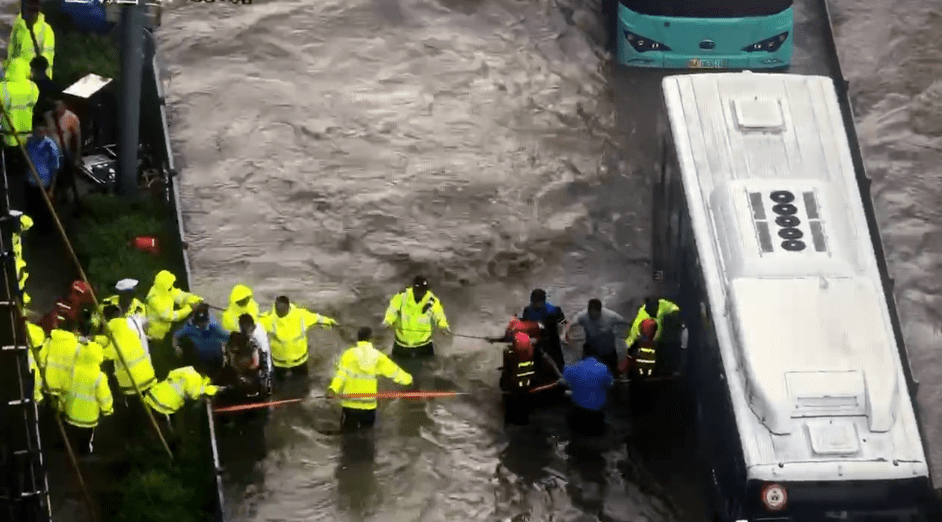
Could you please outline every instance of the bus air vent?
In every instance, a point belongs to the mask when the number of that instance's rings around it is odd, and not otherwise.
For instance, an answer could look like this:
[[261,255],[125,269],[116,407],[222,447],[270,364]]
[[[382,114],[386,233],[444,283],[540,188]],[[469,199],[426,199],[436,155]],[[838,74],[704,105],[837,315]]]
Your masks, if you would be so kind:
[[792,418],[810,417],[853,416],[866,416],[866,386],[862,374],[857,371],[845,371],[843,372],[786,372],[785,377],[787,390],[792,402]]
[[748,192],[748,196],[760,252],[766,254],[779,252],[802,253],[828,253],[828,246],[819,205],[815,192],[811,191],[800,192],[800,199],[796,191],[786,190]]
[[738,99],[732,101],[733,110],[737,126],[741,132],[746,133],[750,132],[777,133],[784,131],[785,124],[780,101],[776,99],[761,99],[756,97],[749,99]]

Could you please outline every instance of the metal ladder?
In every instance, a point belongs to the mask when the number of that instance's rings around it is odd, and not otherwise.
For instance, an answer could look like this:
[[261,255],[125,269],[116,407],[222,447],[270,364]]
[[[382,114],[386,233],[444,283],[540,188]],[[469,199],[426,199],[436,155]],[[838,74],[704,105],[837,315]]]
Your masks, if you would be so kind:
[[2,184],[4,192],[0,199],[0,264],[2,271],[0,278],[0,477],[0,521],[35,522],[52,520],[48,483],[40,436],[37,405],[33,398],[33,386],[29,368],[25,318],[17,304],[19,291],[12,245],[13,218],[9,216],[9,182],[3,160],[2,165]]

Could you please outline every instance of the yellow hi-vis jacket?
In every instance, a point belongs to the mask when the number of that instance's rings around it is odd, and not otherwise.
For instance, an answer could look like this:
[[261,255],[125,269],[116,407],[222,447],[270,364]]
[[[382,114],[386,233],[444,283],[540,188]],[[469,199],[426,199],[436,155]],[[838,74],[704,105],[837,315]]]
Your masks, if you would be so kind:
[[[104,359],[114,361],[115,374],[122,394],[127,395],[132,395],[136,393],[135,382],[143,393],[156,383],[155,373],[150,356],[145,349],[137,332],[129,323],[128,318],[119,317],[109,321],[108,326],[117,345],[106,335],[96,336],[96,340],[104,349]],[[124,360],[124,364],[118,354],[119,350]]]
[[36,39],[35,45],[29,29],[21,14],[17,16],[14,22],[10,37],[8,51],[8,63],[17,58],[25,59],[27,65],[36,55],[36,46],[38,45],[41,54],[47,59],[49,66],[46,73],[48,78],[52,79],[55,50],[55,35],[53,29],[45,20],[44,15],[40,12],[33,26],[33,33]]
[[[199,297],[194,294],[183,291],[173,286],[177,277],[167,270],[162,270],[155,277],[154,283],[146,297],[147,317],[148,322],[146,334],[150,339],[159,341],[164,339],[169,332],[173,323],[181,320],[191,313],[192,307],[200,301]],[[181,309],[175,309],[178,305]]]
[[308,348],[308,329],[316,325],[328,326],[337,324],[334,319],[304,309],[291,304],[288,313],[283,317],[279,317],[274,308],[261,318],[262,325],[269,335],[269,340],[273,365],[280,368],[292,368],[306,363],[309,357]]
[[201,375],[191,366],[171,370],[166,379],[153,386],[145,395],[145,403],[151,408],[159,413],[167,415],[176,413],[183,405],[187,397],[194,400],[204,395],[213,396],[218,392],[218,387],[210,384],[210,379]]
[[40,353],[46,340],[46,335],[43,329],[34,323],[27,322],[26,327],[31,347],[28,351],[28,358],[29,366],[34,376],[34,399],[37,404],[42,402],[43,398],[42,390],[43,382],[41,373],[33,353],[33,349]]
[[251,299],[248,304],[244,307],[237,305],[236,302],[246,298],[254,297],[251,289],[244,285],[240,284],[233,287],[230,295],[228,307],[223,312],[221,318],[221,325],[224,330],[231,332],[239,331],[239,317],[243,314],[249,314],[257,323],[259,320],[259,306],[255,300]]
[[14,255],[17,260],[23,260],[22,239],[21,234],[30,229],[34,223],[30,217],[24,214],[19,214],[20,231],[12,234],[12,244]]
[[10,129],[5,117],[0,122],[0,130],[3,134],[3,138],[5,146],[18,146],[21,141],[24,145],[32,131],[33,109],[38,100],[39,94],[38,87],[29,78],[30,70],[28,62],[19,57],[8,62],[5,72],[4,81],[0,82],[0,97],[13,125],[13,129]]
[[[103,316],[104,310],[107,306],[112,305],[120,307],[120,295],[112,295],[102,300],[98,309],[98,313],[93,315],[92,320],[93,326],[97,327],[101,325],[101,317]],[[147,309],[145,304],[136,298],[133,298],[127,310],[123,312],[123,317],[128,317],[132,315],[137,315],[143,318],[147,318]]]
[[57,329],[53,329],[50,334],[50,338],[41,351],[39,364],[44,365],[46,382],[50,394],[55,397],[61,397],[70,389],[72,371],[79,354],[83,347],[78,338],[71,332]]
[[[339,395],[360,394],[376,394],[378,389],[377,374],[393,380],[398,384],[406,386],[412,384],[413,380],[412,376],[399,367],[387,356],[374,348],[370,342],[360,341],[355,346],[348,349],[343,353],[338,363],[336,372],[328,388]],[[375,398],[346,398],[341,401],[341,407],[367,410],[376,409],[377,403]]]
[[417,304],[411,287],[391,298],[383,323],[396,328],[395,336],[399,345],[406,347],[419,347],[430,342],[432,335],[432,318],[436,321],[438,328],[446,330],[449,326],[440,301],[431,291],[427,291],[422,299]]
[[672,302],[665,299],[660,299],[659,302],[656,317],[650,317],[646,311],[644,305],[642,305],[633,323],[628,336],[625,341],[629,349],[640,336],[639,329],[642,321],[649,318],[654,319],[657,324],[657,328],[654,338],[655,342],[659,341],[661,337],[663,329],[663,320],[665,316],[679,311],[679,307]]
[[84,428],[93,428],[97,426],[100,416],[107,416],[113,414],[113,399],[106,376],[101,370],[100,366],[102,359],[102,349],[97,343],[89,343],[82,348],[77,358],[70,387],[64,398],[63,412],[65,421],[72,425]]

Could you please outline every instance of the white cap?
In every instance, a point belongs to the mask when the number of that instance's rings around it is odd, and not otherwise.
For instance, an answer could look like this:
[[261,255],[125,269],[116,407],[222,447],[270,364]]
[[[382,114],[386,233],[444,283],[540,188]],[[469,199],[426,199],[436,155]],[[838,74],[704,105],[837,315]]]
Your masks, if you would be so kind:
[[9,210],[9,215],[13,217],[19,217],[23,215],[23,212],[22,212],[18,210],[11,210],[13,209]]
[[119,281],[118,281],[115,287],[119,292],[127,291],[131,291],[138,285],[138,281],[134,279],[124,279]]

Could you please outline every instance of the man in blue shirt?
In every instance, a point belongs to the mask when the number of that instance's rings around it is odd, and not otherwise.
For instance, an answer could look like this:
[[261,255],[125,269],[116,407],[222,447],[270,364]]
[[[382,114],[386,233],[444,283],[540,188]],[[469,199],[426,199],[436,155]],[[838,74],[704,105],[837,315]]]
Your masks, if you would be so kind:
[[26,148],[30,158],[42,182],[42,189],[38,186],[34,177],[31,172],[27,172],[27,204],[29,209],[28,214],[35,218],[48,215],[40,189],[50,192],[54,190],[56,177],[61,163],[61,156],[59,148],[54,140],[50,137],[44,118],[40,115],[36,115],[33,120],[33,133],[27,141]]
[[598,358],[597,349],[594,344],[587,344],[584,348],[584,358],[577,363],[565,367],[561,384],[571,389],[572,408],[568,417],[570,428],[574,433],[579,433],[591,436],[601,435],[604,431],[605,423],[604,410],[607,400],[607,392],[614,384],[614,378],[607,365],[601,362]]
[[224,362],[224,347],[229,339],[229,332],[221,328],[217,322],[210,317],[208,304],[202,303],[197,305],[191,317],[184,326],[177,330],[173,335],[173,345],[179,357],[182,353],[182,349],[179,344],[182,338],[192,343],[194,354],[198,360],[212,370],[209,375],[213,377],[222,369]]

